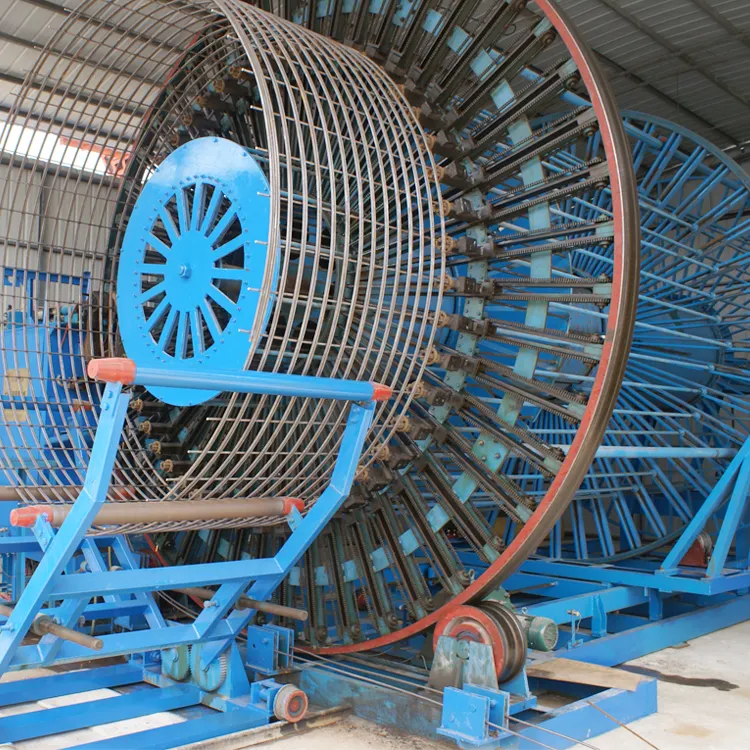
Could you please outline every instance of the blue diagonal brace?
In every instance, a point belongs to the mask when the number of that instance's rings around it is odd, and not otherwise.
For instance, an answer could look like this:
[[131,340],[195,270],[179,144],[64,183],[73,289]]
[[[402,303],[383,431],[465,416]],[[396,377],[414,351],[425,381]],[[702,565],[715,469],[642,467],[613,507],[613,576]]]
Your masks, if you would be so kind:
[[[105,602],[112,603],[122,603],[135,601],[144,605],[144,616],[150,627],[168,627],[151,592],[121,592],[113,594],[107,594],[103,593],[102,597]],[[117,563],[123,570],[139,570],[140,568],[137,557],[132,553],[126,540],[120,536],[115,536],[109,541]],[[91,572],[106,572],[108,568],[107,564],[95,541],[89,538],[83,541],[81,549]]]
[[130,396],[122,393],[122,384],[107,384],[102,401],[102,410],[91,454],[89,469],[81,492],[70,512],[46,550],[38,566],[21,595],[10,617],[0,633],[0,675],[6,671],[16,651],[62,572],[83,539],[106,497],[124,424]]
[[199,637],[203,638],[211,633],[211,632],[232,608],[234,604],[244,592],[248,585],[248,580],[238,582],[222,584],[211,599],[204,604],[204,608],[193,624]]
[[[301,520],[274,559],[280,568],[278,574],[255,581],[248,593],[250,597],[263,601],[267,600],[329,522],[349,495],[368,431],[371,425],[376,404],[372,401],[365,404],[352,404],[334,469],[328,486],[306,516]],[[256,610],[246,609],[233,611],[226,619],[233,632],[238,633],[249,623]],[[202,652],[202,664],[208,664],[219,656],[230,644],[231,639],[205,646]]]
[[721,505],[731,490],[743,466],[750,457],[750,438],[748,438],[712,489],[699,509],[665,559],[660,572],[671,573],[676,570],[680,563],[711,517]]
[[713,577],[721,574],[728,554],[740,522],[743,518],[748,501],[748,493],[750,489],[750,458],[745,458],[738,473],[729,503],[727,505],[718,536],[712,552],[710,561],[707,567],[707,577]]
[[[148,605],[145,614],[146,621],[151,628],[162,627],[169,627],[161,612],[152,592],[133,593],[133,599],[136,601],[143,601]],[[115,536],[112,541],[112,545],[117,559],[121,567],[128,570],[140,570],[140,564],[138,559],[131,549],[127,540],[121,536]]]

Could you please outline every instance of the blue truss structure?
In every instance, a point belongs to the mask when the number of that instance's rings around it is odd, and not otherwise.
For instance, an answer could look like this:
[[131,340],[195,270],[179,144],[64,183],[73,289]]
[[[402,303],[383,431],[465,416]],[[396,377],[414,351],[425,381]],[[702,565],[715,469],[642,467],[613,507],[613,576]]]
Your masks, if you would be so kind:
[[[257,600],[267,600],[348,496],[378,396],[375,384],[304,376],[206,370],[196,374],[138,368],[133,383],[144,386],[194,389],[207,387],[238,392],[301,396],[352,401],[331,482],[304,518],[295,507],[287,517],[292,533],[274,557],[142,570],[124,539],[116,537],[108,542],[115,551],[117,569],[110,569],[95,540],[85,537],[105,501],[131,395],[120,382],[108,382],[103,396],[100,417],[85,483],[74,505],[57,533],[43,514],[33,523],[34,540],[44,553],[7,620],[0,627],[0,672],[117,655],[147,654],[140,665],[111,669],[94,678],[112,686],[140,680],[164,686],[154,700],[128,694],[105,702],[101,713],[60,708],[0,720],[0,737],[8,741],[19,740],[204,702],[231,714],[230,718],[210,720],[208,728],[154,730],[154,735],[131,737],[151,747],[167,747],[268,722],[273,715],[274,699],[283,686],[272,681],[249,682],[234,641],[255,612],[234,606],[245,592]],[[81,617],[141,615],[145,628],[102,635],[100,649],[94,652],[87,647],[48,633],[35,644],[21,644],[41,612],[63,627],[74,628]],[[213,599],[194,622],[179,625],[165,620],[154,601],[153,592],[173,587],[219,585]],[[69,675],[27,683],[22,690],[4,691],[0,699],[5,705],[63,694],[80,688],[79,677]],[[166,676],[156,668],[166,648],[168,658],[190,644],[192,664],[189,684]],[[71,571],[69,564],[79,549],[88,563],[86,571]],[[102,596],[104,603],[91,605],[92,598]],[[292,640],[287,639],[287,649],[290,655]],[[219,686],[211,685],[215,675]]]

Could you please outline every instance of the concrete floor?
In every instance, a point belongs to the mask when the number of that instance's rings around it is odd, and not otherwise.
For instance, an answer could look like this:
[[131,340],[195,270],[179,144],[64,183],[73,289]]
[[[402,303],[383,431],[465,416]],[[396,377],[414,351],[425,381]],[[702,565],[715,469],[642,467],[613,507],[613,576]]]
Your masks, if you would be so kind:
[[[673,648],[630,662],[627,668],[659,679],[659,713],[629,725],[643,740],[623,728],[594,739],[589,743],[600,750],[684,750],[750,750],[750,730],[746,727],[750,712],[750,621],[692,641],[681,648]],[[377,726],[354,717],[348,717],[333,726],[316,729],[308,733],[267,743],[262,746],[274,750],[421,750],[452,747],[407,736]],[[136,719],[38,740],[17,743],[18,750],[60,750],[79,744],[182,720],[173,714],[161,713],[145,719]],[[41,702],[43,706],[52,706],[114,696],[114,691],[98,691]],[[0,715],[27,711],[37,707],[28,704],[0,711]],[[17,679],[36,675],[13,673],[2,679]],[[124,745],[122,750],[134,750]]]

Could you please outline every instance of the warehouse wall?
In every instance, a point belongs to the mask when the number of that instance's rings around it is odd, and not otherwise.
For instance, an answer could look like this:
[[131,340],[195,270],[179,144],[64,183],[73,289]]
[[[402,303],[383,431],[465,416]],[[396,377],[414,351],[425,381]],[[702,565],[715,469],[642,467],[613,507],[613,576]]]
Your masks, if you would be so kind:
[[[104,264],[118,190],[100,177],[90,174],[51,169],[44,173],[39,169],[26,169],[6,164],[0,166],[0,187],[3,209],[0,213],[0,264],[5,275],[0,291],[1,310],[25,309],[28,302],[26,283],[29,278],[15,272],[12,280],[7,276],[15,270],[28,270],[81,277],[86,270],[92,274],[92,291],[101,291]],[[81,285],[73,283],[36,279],[35,286],[36,307],[81,304]]]

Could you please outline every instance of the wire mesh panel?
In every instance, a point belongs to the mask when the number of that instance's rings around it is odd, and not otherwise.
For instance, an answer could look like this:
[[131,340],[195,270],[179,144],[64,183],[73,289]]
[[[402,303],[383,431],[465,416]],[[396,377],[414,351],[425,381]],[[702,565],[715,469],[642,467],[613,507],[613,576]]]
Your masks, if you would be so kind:
[[[629,173],[630,156],[597,73],[579,56],[564,20],[545,6],[546,17],[529,13],[519,1],[488,7],[472,3],[425,3],[407,7],[333,4],[325,13],[305,4],[269,5],[268,10],[344,42],[382,64],[415,107],[437,162],[433,173],[442,183],[435,202],[445,215],[445,272],[440,280],[443,296],[422,379],[412,383],[412,401],[361,474],[345,510],[315,544],[279,593],[279,598],[311,612],[306,636],[314,647],[358,649],[386,643],[432,622],[445,601],[465,599],[497,584],[540,541],[566,505],[591,460],[623,366],[631,312],[637,236]],[[276,526],[263,537],[209,529],[156,539],[160,555],[175,561],[239,557],[276,549],[285,532]],[[533,433],[539,414],[554,414],[577,436],[575,449],[567,452]],[[597,133],[608,150],[558,168],[556,155],[570,148],[584,150]],[[486,571],[476,582],[455,554],[459,544],[471,549]],[[588,373],[582,388],[556,382],[559,371]],[[505,548],[504,523],[523,526],[525,538]],[[570,202],[593,206],[585,223],[570,218]],[[602,261],[596,274],[578,261],[587,254]],[[529,474],[539,480],[541,493],[524,491]],[[258,13],[241,4],[237,9],[243,19]]]
[[[83,3],[77,12],[64,17],[50,44],[38,58],[17,95],[15,106],[1,127],[0,145],[8,163],[0,192],[4,218],[2,251],[4,324],[2,358],[2,478],[8,497],[72,499],[85,474],[96,423],[100,389],[84,377],[86,358],[120,353],[113,288],[117,237],[115,228],[124,209],[120,198],[135,144],[164,80],[178,64],[191,37],[212,20],[212,15],[197,6],[183,11],[175,25],[174,7],[155,3]],[[133,428],[124,436],[113,496],[121,500],[151,488],[154,478],[141,441]]]

